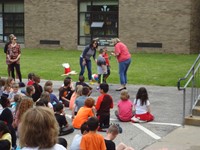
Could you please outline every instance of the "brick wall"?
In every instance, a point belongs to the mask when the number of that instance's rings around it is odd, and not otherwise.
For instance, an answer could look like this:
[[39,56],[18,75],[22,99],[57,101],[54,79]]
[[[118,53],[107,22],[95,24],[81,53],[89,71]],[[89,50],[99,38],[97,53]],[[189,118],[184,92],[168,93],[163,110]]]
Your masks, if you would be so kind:
[[[77,47],[77,18],[78,20],[77,13],[77,1],[73,0],[26,0],[24,1],[25,19],[25,46],[31,48],[29,47],[52,48],[59,47],[67,49],[76,49]],[[40,40],[53,40],[60,41],[60,45],[54,45],[40,44]]]
[[[183,53],[190,54],[190,44],[191,13],[192,4],[195,1],[185,0],[120,0],[119,5],[119,36],[122,41],[127,44],[130,50],[135,52],[144,51],[150,52],[179,53]],[[163,48],[137,48],[136,44],[137,42],[158,43],[162,43]]]

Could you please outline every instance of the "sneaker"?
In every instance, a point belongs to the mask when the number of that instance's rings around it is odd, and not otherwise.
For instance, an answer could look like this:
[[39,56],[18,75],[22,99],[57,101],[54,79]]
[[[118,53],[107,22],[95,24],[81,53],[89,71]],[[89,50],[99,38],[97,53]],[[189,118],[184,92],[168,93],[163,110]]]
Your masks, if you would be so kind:
[[96,87],[97,92],[100,88],[98,87],[100,86]]
[[135,123],[139,123],[139,119],[134,116],[134,117],[131,118],[131,122]]

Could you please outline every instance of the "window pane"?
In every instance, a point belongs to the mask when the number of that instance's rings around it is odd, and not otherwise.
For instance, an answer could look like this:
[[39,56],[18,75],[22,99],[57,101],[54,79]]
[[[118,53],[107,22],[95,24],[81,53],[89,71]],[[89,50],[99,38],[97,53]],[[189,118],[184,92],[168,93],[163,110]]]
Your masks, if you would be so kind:
[[24,7],[23,3],[8,3],[4,5],[4,12],[24,12]]
[[[87,19],[87,16],[91,14],[83,13],[81,13],[80,16],[80,36],[83,36],[90,35],[90,26],[89,19]],[[90,16],[89,17],[90,19]]]
[[2,13],[2,4],[0,4],[0,13]]

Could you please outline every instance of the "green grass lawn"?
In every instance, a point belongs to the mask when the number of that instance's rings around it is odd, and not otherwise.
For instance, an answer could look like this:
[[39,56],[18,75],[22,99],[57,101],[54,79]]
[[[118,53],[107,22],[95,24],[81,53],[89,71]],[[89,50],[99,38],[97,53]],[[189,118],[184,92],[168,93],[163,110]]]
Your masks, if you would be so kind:
[[[176,86],[177,82],[180,77],[184,77],[187,72],[194,62],[198,55],[197,54],[191,55],[164,54],[160,54],[134,53],[132,56],[132,62],[128,71],[128,83],[131,84],[157,85],[166,86]],[[73,50],[69,50],[57,49],[53,50],[43,49],[22,49],[21,64],[21,70],[23,78],[27,78],[27,74],[30,72],[33,72],[38,75],[43,79],[54,80],[62,80],[65,78],[60,75],[64,73],[64,68],[62,67],[62,63],[69,63],[71,70],[75,70],[76,72],[80,72],[79,61],[79,57],[82,51]],[[113,56],[110,61],[111,65],[111,74],[107,81],[110,83],[119,83],[118,68],[118,64],[115,58]],[[5,55],[2,50],[0,53],[0,76],[5,77],[7,76],[7,66],[5,62]],[[97,72],[96,65],[93,60],[92,69],[94,74]],[[71,76],[75,82],[78,80],[78,75]],[[84,75],[85,75],[87,82],[87,69]]]

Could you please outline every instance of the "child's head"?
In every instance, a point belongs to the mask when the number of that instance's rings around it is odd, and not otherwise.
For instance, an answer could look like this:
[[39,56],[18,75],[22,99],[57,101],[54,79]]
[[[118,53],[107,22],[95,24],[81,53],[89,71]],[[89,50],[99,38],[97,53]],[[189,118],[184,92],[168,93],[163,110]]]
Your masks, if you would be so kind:
[[22,118],[19,128],[19,135],[20,137],[19,142],[22,147],[26,146],[29,147],[38,147],[41,149],[50,148],[56,144],[59,132],[59,127],[53,112],[51,109],[44,107],[34,107],[36,108],[32,108],[27,111]]
[[35,75],[34,73],[29,73],[28,76],[28,80],[33,80],[33,79]]
[[31,86],[27,86],[26,89],[26,94],[27,96],[31,96],[35,93],[35,89],[34,86],[30,85]]
[[70,86],[71,82],[71,80],[69,79],[64,79],[64,86],[67,86],[65,87]]
[[58,103],[55,105],[55,109],[54,110],[59,113],[62,113],[63,109],[64,108],[62,103]]
[[64,138],[58,138],[58,144],[62,145],[63,146],[67,149],[68,144],[66,139]]
[[121,93],[120,99],[124,101],[128,100],[130,97],[128,93],[128,90],[122,90]]
[[40,83],[40,77],[37,75],[36,74],[33,78],[34,82],[36,83]]
[[84,105],[87,107],[92,108],[94,106],[95,102],[96,101],[92,98],[87,98],[85,101]]
[[84,135],[88,133],[89,131],[88,124],[89,123],[85,122],[81,125],[80,131],[81,129],[81,134]]
[[19,94],[15,94],[17,95],[14,95],[14,101],[17,102],[21,101],[21,96]]
[[84,86],[82,90],[82,95],[87,96],[88,96],[90,91],[88,87]]
[[5,108],[9,106],[10,106],[10,102],[8,98],[6,96],[2,95],[0,100],[0,104],[1,104],[3,108]]
[[53,86],[53,82],[49,80],[47,82],[46,80],[44,87],[47,86]]
[[15,81],[14,80],[12,77],[8,77],[6,81],[6,84],[11,87],[12,85],[12,83],[13,85]]
[[107,131],[107,135],[108,135],[110,140],[114,140],[117,136],[119,132],[119,129],[117,125],[114,124],[110,126]]
[[53,92],[52,86],[44,86],[44,91],[51,93]]
[[19,88],[19,84],[18,83],[14,83],[12,86],[13,92],[16,93],[18,92]]
[[99,123],[98,119],[96,118],[98,117],[92,117],[90,118],[89,118],[87,122],[89,130],[90,131],[96,131],[98,127]]
[[148,95],[147,91],[145,87],[140,87],[137,93],[136,98],[136,99],[140,99],[141,101],[141,105],[146,104],[146,102],[148,99]]
[[50,96],[49,92],[44,91],[43,93],[42,91],[42,95],[41,93],[40,99],[43,99],[48,101],[49,103],[50,101]]
[[104,52],[106,53],[107,51],[107,47],[103,47]]
[[79,76],[79,81],[82,82],[86,81],[85,80],[84,76],[82,75]]
[[45,101],[40,99],[41,100],[36,101],[36,106],[42,106],[46,107],[46,105]]
[[78,96],[82,95],[82,91],[83,87],[82,85],[77,85],[75,89],[77,94],[77,96]]
[[103,48],[102,50],[101,48],[99,51],[99,55],[100,53],[102,55],[104,52]]
[[1,137],[0,135],[1,138],[3,134],[4,135],[6,133],[10,133],[9,129],[8,128],[8,127],[4,121],[0,120],[0,133]]
[[33,100],[30,98],[26,96],[23,96],[18,108],[19,114],[19,119],[21,119],[21,118],[25,112],[29,109],[33,107]]
[[109,85],[106,83],[102,83],[101,85],[100,83],[99,89],[100,87],[100,92],[103,93],[107,93],[109,89]]

